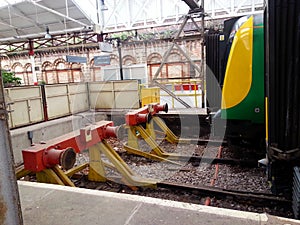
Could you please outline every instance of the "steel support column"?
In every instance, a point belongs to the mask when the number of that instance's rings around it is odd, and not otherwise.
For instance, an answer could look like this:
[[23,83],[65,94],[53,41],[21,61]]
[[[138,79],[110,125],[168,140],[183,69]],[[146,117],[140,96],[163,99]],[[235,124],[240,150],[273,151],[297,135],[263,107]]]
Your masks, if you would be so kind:
[[[201,45],[201,69],[202,71],[201,87],[203,91],[202,92],[202,108],[206,108],[206,82],[205,69],[205,65],[204,61],[205,57],[204,50],[205,52],[204,44],[205,46],[205,37],[204,39],[205,31],[205,16],[204,11],[205,13],[205,8],[204,0],[201,0],[201,5],[203,12],[201,16],[201,34],[202,38]],[[201,73],[198,75],[201,77]],[[196,24],[195,21],[194,24]],[[197,68],[196,66],[195,68]],[[198,29],[199,31],[199,28]]]
[[[13,155],[12,150],[9,130],[8,125],[8,116],[6,110],[6,106],[4,96],[3,84],[2,79],[2,75],[0,71],[0,224],[8,224],[22,225],[22,216],[19,197],[18,188],[16,180]],[[1,60],[0,63],[1,66]]]

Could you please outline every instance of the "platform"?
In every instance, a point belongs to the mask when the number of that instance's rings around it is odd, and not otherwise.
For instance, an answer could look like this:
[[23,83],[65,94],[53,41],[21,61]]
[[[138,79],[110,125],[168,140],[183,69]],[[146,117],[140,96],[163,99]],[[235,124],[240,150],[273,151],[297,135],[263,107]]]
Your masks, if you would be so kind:
[[180,115],[206,115],[207,117],[207,109],[205,108],[180,108],[178,109],[169,109],[168,113],[166,114],[173,115],[175,114]]
[[96,224],[103,225],[182,225],[186,224],[191,225],[205,225],[209,224],[218,225],[237,225],[241,224],[246,225],[288,225],[300,224],[300,221],[286,219],[262,214],[238,211],[172,201],[146,197],[102,191],[68,187],[56,185],[18,181],[24,225],[51,225],[55,224],[72,225],[92,225]]

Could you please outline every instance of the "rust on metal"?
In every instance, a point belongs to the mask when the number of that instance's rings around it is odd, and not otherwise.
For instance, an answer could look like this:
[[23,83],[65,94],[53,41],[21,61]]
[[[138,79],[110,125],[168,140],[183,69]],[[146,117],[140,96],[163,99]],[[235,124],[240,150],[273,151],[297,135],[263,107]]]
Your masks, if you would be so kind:
[[[1,214],[0,219],[0,224],[4,224],[5,219],[6,221],[7,208],[5,203],[1,195],[0,197],[0,216]],[[0,189],[1,191],[1,186]]]
[[[3,85],[1,67],[0,70],[0,156],[0,194],[0,224],[15,224],[17,225],[22,224],[22,215],[19,196],[17,183],[15,174],[13,169],[14,165],[13,153],[11,145],[11,140],[8,126],[6,106],[5,102]],[[0,63],[1,66],[1,60]]]

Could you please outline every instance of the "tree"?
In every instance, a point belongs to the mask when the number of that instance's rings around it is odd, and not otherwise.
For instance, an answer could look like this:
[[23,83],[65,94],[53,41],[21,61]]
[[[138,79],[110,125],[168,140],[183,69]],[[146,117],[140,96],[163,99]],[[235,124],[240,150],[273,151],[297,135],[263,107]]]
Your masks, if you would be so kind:
[[4,70],[1,71],[3,83],[5,87],[12,86],[19,86],[21,83],[21,78],[17,77],[16,77],[14,72],[11,72]]

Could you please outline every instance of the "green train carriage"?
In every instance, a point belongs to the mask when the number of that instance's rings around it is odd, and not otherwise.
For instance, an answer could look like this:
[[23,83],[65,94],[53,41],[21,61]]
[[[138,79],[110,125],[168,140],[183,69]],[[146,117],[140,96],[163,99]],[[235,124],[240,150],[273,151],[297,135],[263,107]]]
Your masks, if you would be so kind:
[[[214,74],[219,74],[218,80],[219,84],[222,89],[222,94],[220,100],[221,109],[219,115],[222,120],[226,120],[226,138],[232,142],[244,142],[259,143],[264,142],[265,131],[264,121],[265,121],[264,98],[264,33],[263,14],[247,16],[231,19],[229,25],[225,30],[225,37],[226,47],[219,47],[225,43],[219,42],[218,51],[220,59],[219,62],[222,66],[213,68],[220,68],[221,71],[213,71]],[[215,60],[208,60],[209,67],[214,65],[209,65],[210,62],[215,62]],[[207,52],[208,58],[211,53]],[[215,49],[210,50],[215,52]]]
[[253,15],[255,16],[242,17],[235,23],[238,24],[244,21],[239,27],[234,26],[230,39],[228,40],[232,42],[227,64],[222,92],[222,101],[221,105],[222,113],[221,118],[229,120],[243,120],[258,124],[264,123],[264,36],[263,15]]

